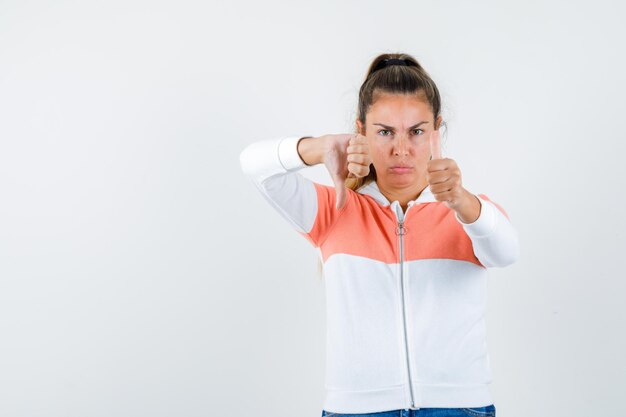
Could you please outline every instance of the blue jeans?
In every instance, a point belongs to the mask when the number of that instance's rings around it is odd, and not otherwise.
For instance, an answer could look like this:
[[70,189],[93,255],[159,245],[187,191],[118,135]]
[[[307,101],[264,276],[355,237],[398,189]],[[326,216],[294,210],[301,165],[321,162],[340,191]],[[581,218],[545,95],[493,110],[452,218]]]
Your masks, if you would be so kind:
[[322,410],[322,417],[496,417],[496,407],[492,404],[487,406],[468,408],[421,408],[416,410],[404,409],[371,413],[353,414],[335,413]]

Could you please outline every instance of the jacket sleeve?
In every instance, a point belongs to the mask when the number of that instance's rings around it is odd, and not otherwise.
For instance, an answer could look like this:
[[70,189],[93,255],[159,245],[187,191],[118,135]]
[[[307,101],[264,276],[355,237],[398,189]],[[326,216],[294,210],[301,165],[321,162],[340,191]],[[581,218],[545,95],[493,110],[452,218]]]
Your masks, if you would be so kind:
[[463,223],[455,212],[456,219],[463,227],[472,242],[474,253],[484,267],[503,267],[514,263],[519,259],[520,253],[518,235],[517,231],[510,221],[507,213],[501,206],[491,200],[484,194],[477,195],[481,205],[479,217],[473,223]]
[[348,199],[340,211],[335,208],[335,191],[334,187],[317,183],[303,176],[297,171],[307,166],[298,154],[297,147],[299,140],[306,138],[302,136],[290,136],[281,138],[262,140],[249,144],[240,154],[240,163],[242,171],[252,182],[264,198],[294,229],[308,240],[313,246],[318,247],[323,243],[335,223],[353,198],[352,193],[348,192]]

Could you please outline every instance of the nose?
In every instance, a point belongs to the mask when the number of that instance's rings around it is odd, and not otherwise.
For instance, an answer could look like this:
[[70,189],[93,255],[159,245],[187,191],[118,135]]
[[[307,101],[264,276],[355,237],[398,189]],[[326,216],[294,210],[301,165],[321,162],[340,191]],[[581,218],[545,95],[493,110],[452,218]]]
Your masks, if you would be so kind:
[[398,135],[397,137],[397,141],[395,141],[394,146],[394,154],[403,156],[408,155],[408,150],[407,141],[404,135]]

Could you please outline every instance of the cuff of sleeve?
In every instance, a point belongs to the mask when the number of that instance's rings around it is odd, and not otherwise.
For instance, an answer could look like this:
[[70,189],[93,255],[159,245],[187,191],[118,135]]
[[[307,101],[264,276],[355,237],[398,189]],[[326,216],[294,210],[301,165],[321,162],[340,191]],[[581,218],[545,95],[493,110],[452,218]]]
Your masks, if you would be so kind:
[[496,224],[496,215],[495,210],[498,210],[494,205],[478,196],[477,197],[481,205],[479,217],[473,223],[463,223],[456,212],[454,216],[463,227],[469,236],[478,237],[483,237],[489,235],[494,231]]
[[307,166],[301,158],[297,150],[297,146],[300,139],[309,136],[289,136],[291,137],[286,137],[281,140],[278,147],[278,157],[285,170],[289,171],[302,168]]

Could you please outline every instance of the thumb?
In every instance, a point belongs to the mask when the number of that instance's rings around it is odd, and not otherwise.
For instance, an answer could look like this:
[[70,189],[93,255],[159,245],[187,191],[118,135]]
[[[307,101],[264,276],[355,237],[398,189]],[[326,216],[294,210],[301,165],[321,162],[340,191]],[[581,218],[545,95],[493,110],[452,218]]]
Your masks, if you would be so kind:
[[339,178],[339,180],[335,183],[336,197],[336,209],[339,210],[344,206],[347,199],[347,193],[346,191],[347,187],[345,184],[345,179],[348,178],[357,178],[352,172],[349,172],[347,176],[346,178]]
[[[332,177],[335,188],[335,207],[338,211],[343,207],[346,202],[347,197],[346,190],[346,176],[341,173],[333,173]],[[350,173],[347,174],[350,176]]]
[[440,136],[439,130],[434,130],[430,135],[430,150],[432,157],[432,159],[441,159],[442,157],[441,155]]
[[341,209],[344,205],[346,201],[347,197],[345,182],[345,178],[341,175],[333,175],[333,182],[335,187],[335,191],[336,197],[335,196],[336,203],[335,205],[337,210]]

